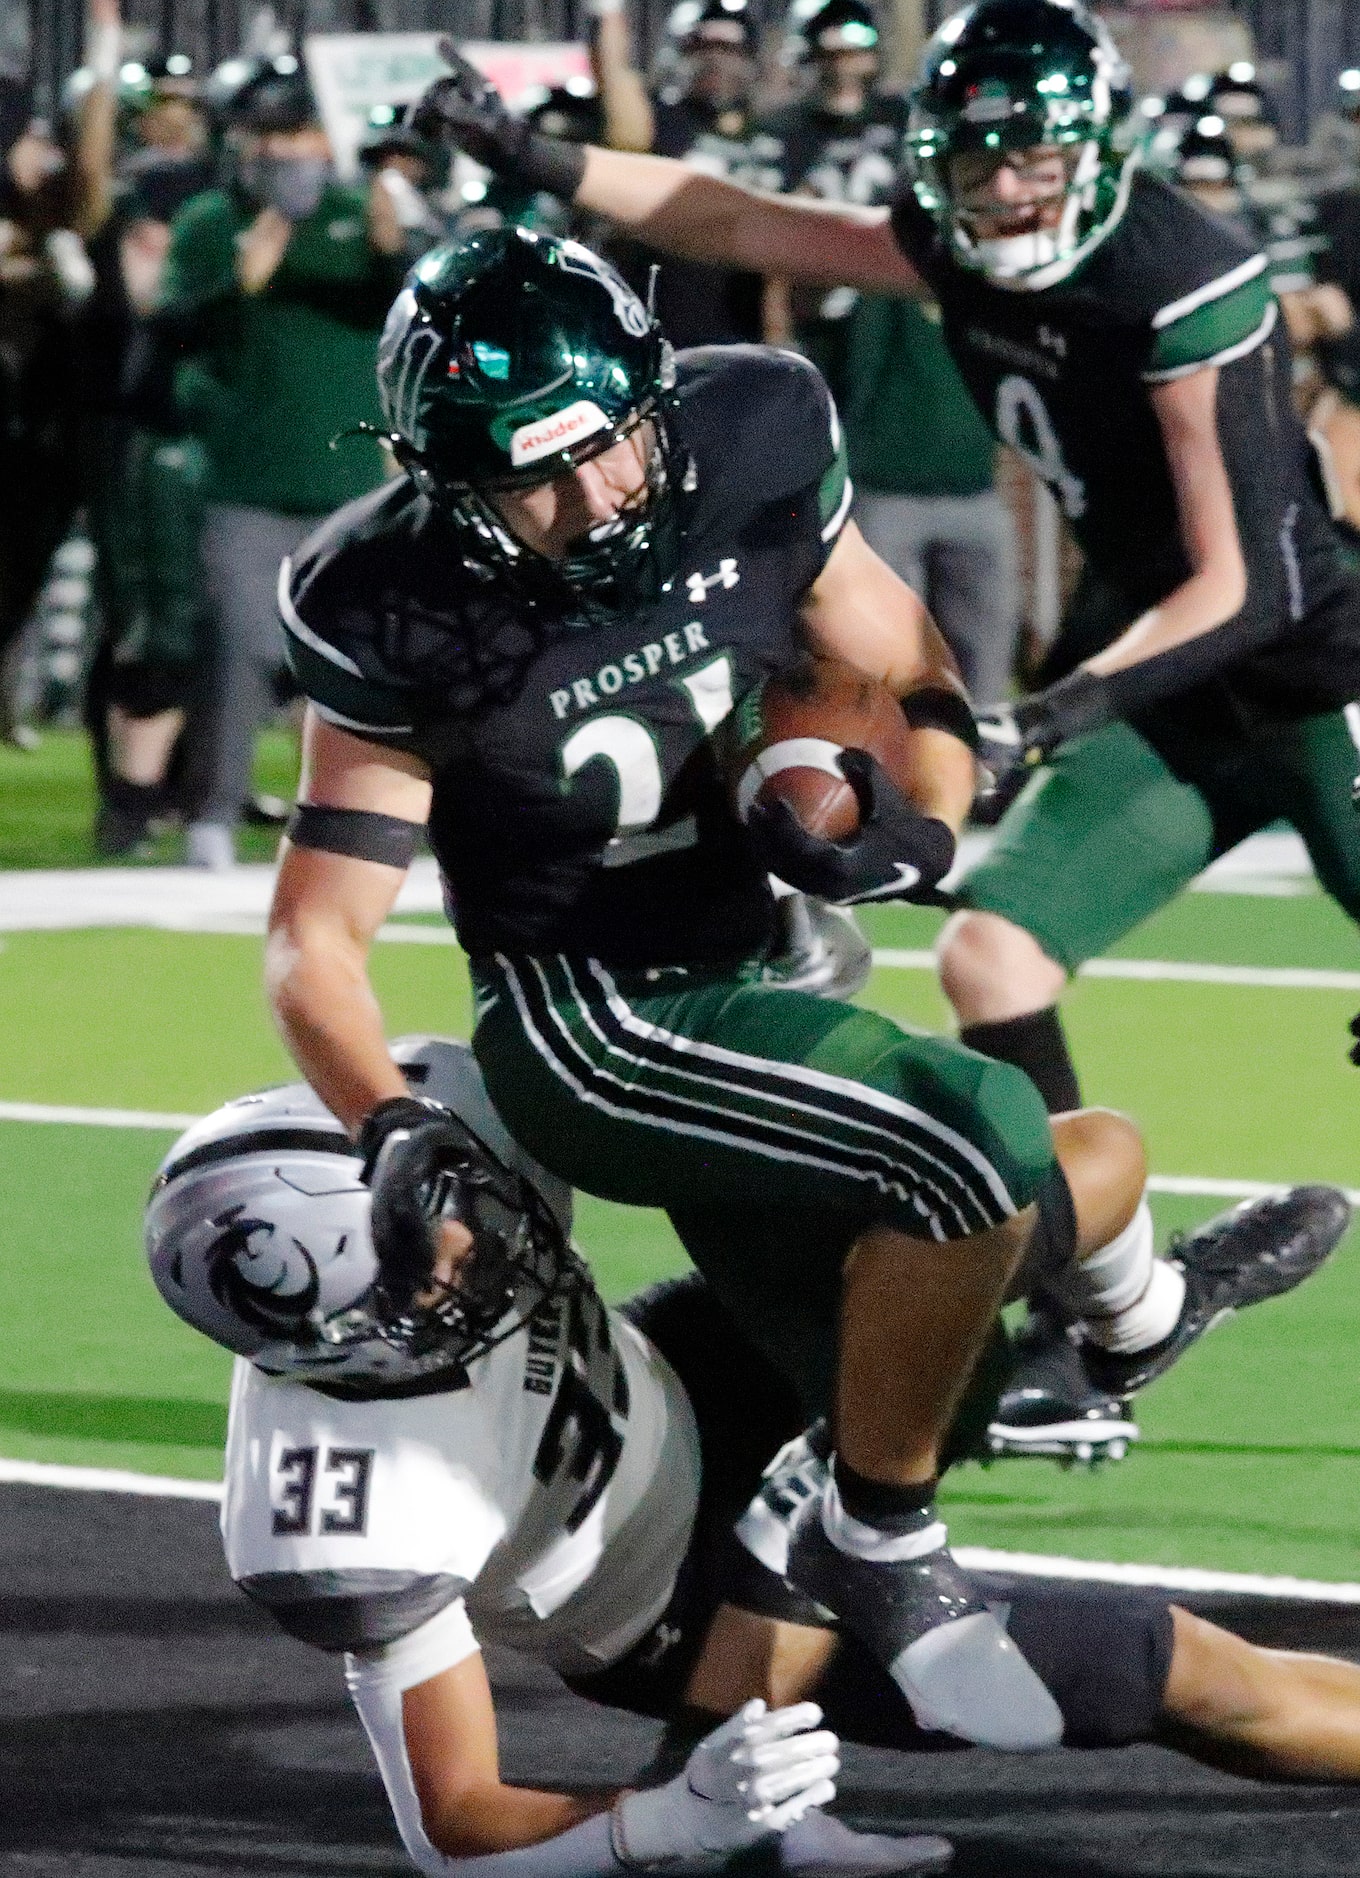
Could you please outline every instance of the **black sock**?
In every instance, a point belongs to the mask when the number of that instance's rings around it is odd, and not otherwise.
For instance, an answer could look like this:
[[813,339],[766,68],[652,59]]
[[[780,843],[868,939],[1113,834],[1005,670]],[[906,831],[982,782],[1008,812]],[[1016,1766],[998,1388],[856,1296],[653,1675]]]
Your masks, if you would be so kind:
[[145,814],[148,819],[165,811],[165,793],[163,784],[139,784],[111,773],[104,779],[103,796],[110,806],[128,812]]
[[1069,1053],[1057,1006],[1000,1022],[969,1025],[960,1030],[960,1041],[967,1047],[998,1060],[1008,1062],[1024,1071],[1036,1086],[1050,1114],[1064,1113],[1082,1107],[1075,1069]]
[[842,1506],[849,1516],[888,1534],[908,1531],[920,1524],[920,1515],[932,1506],[938,1484],[938,1479],[905,1486],[873,1480],[857,1473],[838,1452],[833,1461],[834,1475]]

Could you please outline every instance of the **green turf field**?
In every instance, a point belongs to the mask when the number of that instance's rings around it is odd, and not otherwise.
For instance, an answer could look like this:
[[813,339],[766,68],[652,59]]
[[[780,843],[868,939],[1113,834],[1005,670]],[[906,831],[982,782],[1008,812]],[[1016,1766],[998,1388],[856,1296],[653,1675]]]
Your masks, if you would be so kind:
[[[1300,1293],[1224,1327],[1141,1402],[1143,1444],[1126,1463],[1092,1475],[1034,1461],[961,1469],[947,1489],[956,1540],[1036,1552],[1360,1580],[1360,1377],[1352,1328],[1360,1319],[1360,1236],[1352,1235],[1328,1269]],[[164,1311],[143,1272],[139,1241],[140,1202],[171,1132],[0,1121],[0,1240],[7,1334],[0,1344],[0,1455],[204,1477],[218,1474],[228,1360]],[[1351,992],[1100,979],[1081,981],[1070,996],[1070,1027],[1088,1098],[1128,1108],[1145,1125],[1156,1175],[1248,1180],[1326,1179],[1360,1189],[1360,1074],[1345,1063],[1345,1024],[1360,998]],[[0,1101],[192,1113],[289,1072],[258,990],[258,939],[122,930],[0,934]],[[1146,926],[1120,949],[1128,956],[1225,964],[1357,969],[1360,952],[1350,927],[1321,896],[1281,899],[1193,894]],[[392,1031],[437,1029],[466,1035],[470,1008],[461,956],[445,946],[379,945],[373,973]],[[683,1261],[663,1219],[583,1201],[578,1236],[613,1297]],[[927,972],[877,971],[868,1001],[911,1022],[942,1024],[942,1004]],[[939,917],[910,909],[877,909],[866,919],[879,946],[926,946]],[[1164,1231],[1205,1218],[1219,1202],[1158,1196],[1154,1210]]]
[[[0,868],[82,868],[95,864],[92,834],[95,806],[90,750],[85,737],[69,732],[45,732],[35,750],[25,752],[0,739]],[[297,772],[296,740],[284,731],[273,731],[258,739],[255,785],[260,790],[292,799]],[[238,837],[238,855],[241,860],[271,860],[278,839],[273,831],[243,828]],[[179,831],[166,831],[136,858],[140,863],[176,864],[182,859],[183,839]]]

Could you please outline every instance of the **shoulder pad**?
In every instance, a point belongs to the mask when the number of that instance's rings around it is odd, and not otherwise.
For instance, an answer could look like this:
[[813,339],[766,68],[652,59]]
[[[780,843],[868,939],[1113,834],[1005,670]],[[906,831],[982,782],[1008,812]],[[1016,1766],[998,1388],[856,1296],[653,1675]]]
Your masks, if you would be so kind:
[[706,514],[730,515],[735,533],[747,517],[821,482],[841,450],[840,426],[828,387],[815,367],[799,353],[771,347],[736,345],[692,349],[679,355],[681,408],[677,422],[679,437],[694,455],[699,471],[700,527]]

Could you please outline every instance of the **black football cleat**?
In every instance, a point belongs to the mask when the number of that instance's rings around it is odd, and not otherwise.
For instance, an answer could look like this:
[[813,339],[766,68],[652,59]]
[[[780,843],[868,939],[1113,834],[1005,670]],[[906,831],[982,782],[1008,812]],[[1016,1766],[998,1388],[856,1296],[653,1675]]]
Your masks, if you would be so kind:
[[1093,1385],[1081,1349],[1064,1326],[1045,1312],[1035,1312],[1016,1340],[1016,1362],[987,1431],[987,1452],[994,1457],[1035,1456],[1053,1459],[1063,1466],[1123,1459],[1140,1432],[1119,1398]]
[[1089,1343],[1081,1345],[1086,1368],[1095,1387],[1124,1398],[1162,1376],[1206,1332],[1238,1310],[1289,1292],[1317,1270],[1342,1238],[1350,1222],[1351,1207],[1344,1193],[1330,1186],[1308,1185],[1247,1201],[1208,1222],[1186,1237],[1173,1239],[1168,1256],[1184,1273],[1187,1291],[1178,1320],[1168,1336],[1144,1351],[1119,1356]]
[[906,1558],[875,1560],[842,1552],[824,1532],[821,1496],[807,1499],[794,1517],[789,1545],[788,1578],[792,1585],[832,1614],[867,1647],[904,1695],[920,1727],[1006,1751],[1027,1751],[1059,1745],[1064,1724],[1055,1699],[947,1551],[944,1526],[938,1522],[919,1536],[928,1549]]

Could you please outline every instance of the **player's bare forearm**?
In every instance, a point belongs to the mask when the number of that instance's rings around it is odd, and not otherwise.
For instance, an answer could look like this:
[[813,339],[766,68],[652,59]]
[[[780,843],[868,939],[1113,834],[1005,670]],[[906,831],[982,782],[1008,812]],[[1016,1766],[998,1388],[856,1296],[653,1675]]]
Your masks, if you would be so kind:
[[590,147],[584,177],[575,197],[577,206],[605,216],[661,250],[686,258],[829,285],[848,284],[869,292],[911,294],[921,291],[919,279],[893,240],[886,211],[764,193],[699,173],[675,159]]
[[482,1659],[478,1654],[402,1692],[402,1727],[425,1834],[448,1857],[469,1858],[538,1845],[609,1809],[617,1793],[612,1791],[570,1795],[507,1785],[500,1778],[495,1713]]
[[[381,1100],[406,1093],[405,1083],[387,1051],[382,1015],[368,978],[368,950],[395,902],[406,869],[325,847],[284,842],[271,910],[266,955],[266,983],[274,1018],[294,1059],[322,1100],[352,1130]],[[339,812],[358,811],[359,822],[380,817],[420,827],[428,818],[431,796],[428,770],[417,757],[363,740],[324,720],[310,707],[304,725],[299,804]]]
[[397,876],[388,891],[389,906],[402,879],[398,871],[285,845],[265,952],[265,979],[271,1010],[288,1050],[317,1094],[350,1131],[382,1100],[407,1093],[406,1084],[388,1052],[382,1014],[367,975],[369,935],[313,890],[319,876],[334,880],[337,870]]
[[[799,614],[805,641],[812,652],[845,660],[879,680],[899,698],[926,689],[948,690],[966,702],[966,692],[953,656],[923,602],[868,545],[852,521],[846,525],[821,575],[807,594]],[[968,812],[976,790],[976,768],[970,747],[947,731],[922,728],[916,732],[920,771],[909,793],[915,806],[957,832]]]
[[1247,598],[1247,570],[1236,519],[1232,490],[1218,435],[1217,422],[1218,368],[1210,368],[1153,389],[1150,395],[1158,419],[1177,496],[1182,540],[1191,575],[1164,600],[1140,616],[1119,638],[1086,663],[1097,674],[1106,676],[1173,649],[1222,625],[1240,611]]
[[435,1805],[422,1804],[422,1825],[431,1842],[449,1858],[473,1858],[543,1844],[600,1813],[607,1812],[616,1796],[613,1792],[570,1795],[509,1786],[496,1781],[442,1794]]

